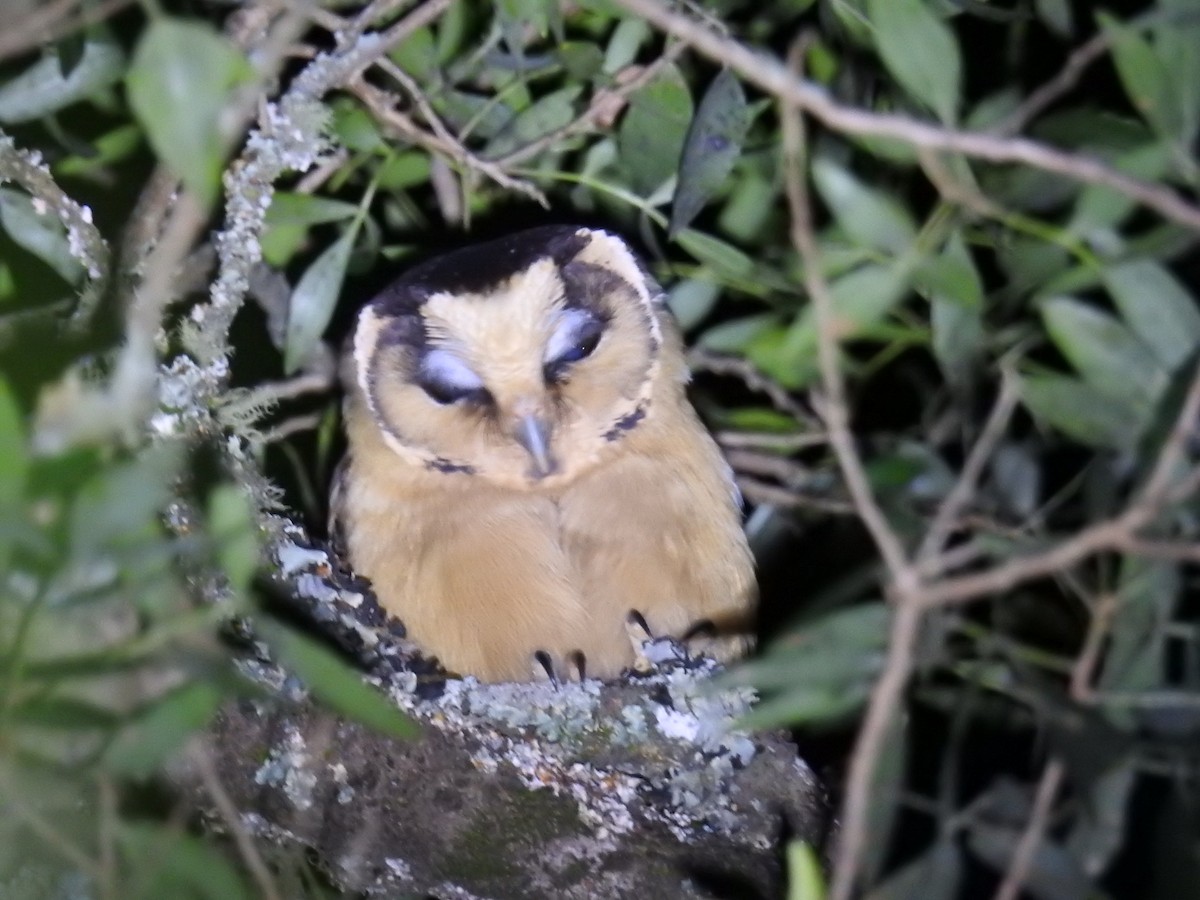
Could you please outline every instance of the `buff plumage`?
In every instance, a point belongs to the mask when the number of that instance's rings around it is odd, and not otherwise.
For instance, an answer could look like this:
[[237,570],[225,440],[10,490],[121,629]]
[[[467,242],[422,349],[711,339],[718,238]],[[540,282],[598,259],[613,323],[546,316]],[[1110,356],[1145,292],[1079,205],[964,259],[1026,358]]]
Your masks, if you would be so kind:
[[557,226],[528,231],[443,256],[410,271],[361,310],[345,365],[348,454],[338,472],[331,504],[336,535],[353,569],[369,578],[382,605],[406,624],[410,636],[454,671],[492,681],[529,679],[547,670],[611,678],[635,661],[626,626],[631,610],[640,613],[654,634],[681,635],[703,622],[713,623],[717,653],[734,654],[748,642],[755,599],[753,567],[728,466],[684,395],[687,374],[680,338],[658,290],[624,242],[603,230]]

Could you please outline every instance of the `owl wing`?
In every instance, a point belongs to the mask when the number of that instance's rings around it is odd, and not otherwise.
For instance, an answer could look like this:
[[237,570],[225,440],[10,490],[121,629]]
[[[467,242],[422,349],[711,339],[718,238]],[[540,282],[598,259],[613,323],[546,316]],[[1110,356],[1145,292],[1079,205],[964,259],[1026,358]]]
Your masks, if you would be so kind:
[[330,547],[335,556],[345,563],[348,559],[348,547],[346,529],[345,505],[347,496],[347,485],[350,469],[350,454],[347,450],[335,468],[331,482],[328,509],[327,534]]

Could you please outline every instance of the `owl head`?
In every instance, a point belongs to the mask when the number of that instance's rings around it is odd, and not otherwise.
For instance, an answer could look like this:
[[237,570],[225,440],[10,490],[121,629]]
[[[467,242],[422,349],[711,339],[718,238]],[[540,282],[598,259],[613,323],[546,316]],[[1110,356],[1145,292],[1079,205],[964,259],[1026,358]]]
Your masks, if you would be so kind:
[[623,240],[601,230],[551,225],[446,254],[412,269],[362,308],[355,328],[350,369],[352,401],[364,405],[387,446],[405,463],[450,475],[470,475],[510,487],[550,487],[566,483],[599,461],[647,417],[662,363],[665,312],[659,291]]

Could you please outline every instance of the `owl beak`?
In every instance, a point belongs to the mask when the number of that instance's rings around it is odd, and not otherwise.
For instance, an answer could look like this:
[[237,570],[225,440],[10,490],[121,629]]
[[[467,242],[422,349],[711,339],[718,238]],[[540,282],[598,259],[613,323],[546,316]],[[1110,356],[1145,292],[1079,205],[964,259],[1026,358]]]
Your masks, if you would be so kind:
[[543,419],[533,415],[524,415],[518,418],[514,437],[529,454],[533,463],[532,475],[538,479],[546,477],[556,471],[557,465],[549,449],[549,427]]

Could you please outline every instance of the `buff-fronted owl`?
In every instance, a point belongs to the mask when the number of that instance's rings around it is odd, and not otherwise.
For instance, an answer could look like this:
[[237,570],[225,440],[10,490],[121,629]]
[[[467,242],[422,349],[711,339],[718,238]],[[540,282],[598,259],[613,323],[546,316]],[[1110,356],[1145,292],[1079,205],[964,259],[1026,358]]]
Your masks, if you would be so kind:
[[660,291],[623,240],[602,230],[551,225],[456,251],[414,267],[361,309],[345,360],[347,453],[335,479],[331,504],[333,532],[353,570],[369,579],[382,606],[405,623],[409,635],[452,671],[489,681],[526,680],[543,672],[611,678],[636,661],[626,624],[635,610],[655,635],[682,636],[706,622],[717,655],[731,656],[748,646],[756,598],[754,572],[731,472],[684,393],[688,376],[680,336]]

